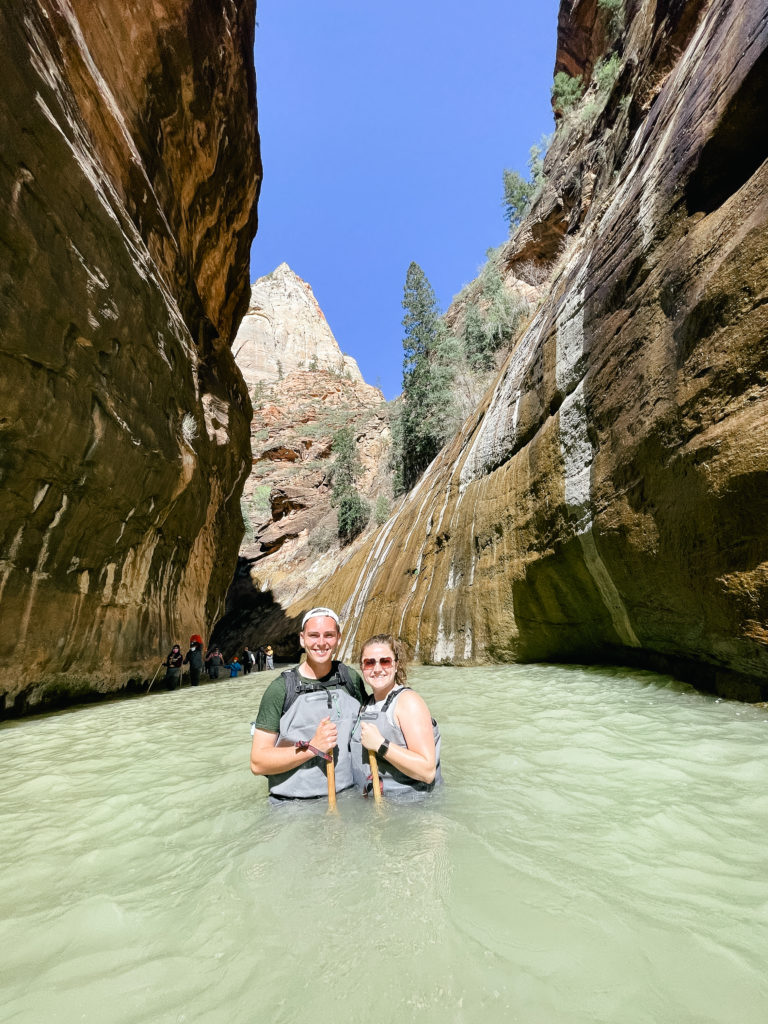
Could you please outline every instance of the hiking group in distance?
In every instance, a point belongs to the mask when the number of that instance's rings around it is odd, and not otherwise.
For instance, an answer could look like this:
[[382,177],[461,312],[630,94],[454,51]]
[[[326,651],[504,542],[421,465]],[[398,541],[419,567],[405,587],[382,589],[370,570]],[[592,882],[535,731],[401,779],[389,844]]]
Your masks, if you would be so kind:
[[[211,643],[204,654],[202,637],[196,633],[190,637],[189,648],[184,656],[178,643],[174,644],[155,674],[156,679],[161,667],[165,667],[164,686],[170,690],[180,688],[186,673],[191,686],[198,686],[204,669],[210,681],[219,679],[220,669],[227,669],[231,678],[237,678],[241,671],[246,675],[253,671],[258,672],[274,669],[274,653],[271,645],[259,646],[253,652],[248,645],[244,646],[240,655],[235,654],[227,661],[216,643]],[[183,669],[188,666],[187,674]]]

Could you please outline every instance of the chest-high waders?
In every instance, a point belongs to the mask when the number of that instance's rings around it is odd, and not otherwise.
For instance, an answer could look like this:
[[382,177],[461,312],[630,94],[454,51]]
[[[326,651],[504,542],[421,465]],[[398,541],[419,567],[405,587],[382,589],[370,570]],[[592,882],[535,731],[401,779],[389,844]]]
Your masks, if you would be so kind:
[[[397,700],[408,687],[395,687],[382,701],[374,702],[371,695],[369,703],[361,708],[352,733],[350,745],[354,783],[367,796],[372,790],[371,771],[367,749],[363,745],[360,737],[362,721],[374,722],[384,738],[401,746],[408,747],[394,714]],[[420,799],[431,792],[442,780],[440,764],[440,732],[436,722],[432,719],[436,758],[436,772],[434,782],[426,783],[404,774],[383,757],[377,759],[379,775],[383,786],[383,793],[386,797],[404,801]]]
[[[286,696],[280,721],[277,746],[293,745],[300,741],[311,741],[319,724],[326,716],[337,726],[338,739],[335,751],[335,787],[337,792],[352,787],[353,781],[349,746],[351,733],[360,708],[359,700],[352,695],[353,684],[345,666],[334,661],[332,675],[323,682],[304,679],[295,668],[282,673],[286,681]],[[328,786],[325,760],[315,757],[289,771],[268,777],[270,796],[279,799],[297,799],[327,796]]]

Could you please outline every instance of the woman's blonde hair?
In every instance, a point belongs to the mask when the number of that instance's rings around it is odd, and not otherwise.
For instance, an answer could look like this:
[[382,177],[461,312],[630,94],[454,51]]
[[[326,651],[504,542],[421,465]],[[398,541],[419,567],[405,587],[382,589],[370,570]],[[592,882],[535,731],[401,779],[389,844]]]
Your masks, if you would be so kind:
[[396,662],[395,685],[400,686],[407,686],[407,670],[408,650],[405,644],[391,634],[376,634],[365,641],[360,648],[359,662],[362,666],[363,655],[366,648],[374,644],[387,645],[392,651]]

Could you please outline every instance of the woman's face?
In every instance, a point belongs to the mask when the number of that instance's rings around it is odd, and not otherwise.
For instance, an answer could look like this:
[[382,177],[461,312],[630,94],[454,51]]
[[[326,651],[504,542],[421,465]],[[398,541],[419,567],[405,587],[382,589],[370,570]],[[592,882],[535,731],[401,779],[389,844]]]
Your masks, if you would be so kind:
[[365,681],[371,686],[379,689],[394,683],[397,666],[394,653],[388,644],[382,643],[373,643],[364,648],[361,658],[361,667]]

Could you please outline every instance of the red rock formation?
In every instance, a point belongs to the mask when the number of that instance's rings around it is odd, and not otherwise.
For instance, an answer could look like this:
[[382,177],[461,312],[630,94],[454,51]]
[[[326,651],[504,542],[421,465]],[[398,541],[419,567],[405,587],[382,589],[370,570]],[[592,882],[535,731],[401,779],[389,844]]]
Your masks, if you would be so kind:
[[[252,430],[253,472],[244,489],[244,506],[253,530],[253,539],[244,541],[240,554],[249,560],[260,586],[272,590],[275,598],[285,603],[309,588],[308,578],[317,576],[311,569],[320,552],[309,544],[310,533],[321,524],[335,535],[337,514],[331,505],[330,470],[333,462],[332,449],[333,436],[343,425],[354,427],[362,473],[358,482],[361,493],[368,497],[388,487],[389,417],[381,391],[362,382],[321,370],[294,372],[272,387],[272,392],[279,392],[280,406],[268,402],[264,407],[255,409]],[[269,503],[260,510],[254,507],[254,494],[269,490]]]
[[253,62],[254,3],[228,0],[213,6],[198,0],[159,0],[123,5],[85,0],[37,0],[2,6],[0,22],[4,83],[0,105],[3,276],[0,303],[0,664],[0,693],[8,713],[42,701],[49,690],[110,690],[161,657],[171,642],[210,628],[221,606],[240,538],[239,495],[248,467],[249,401],[229,348],[248,301],[248,254],[255,227],[260,175]]

